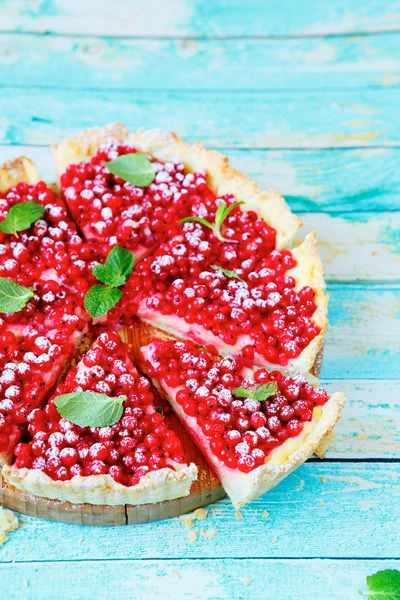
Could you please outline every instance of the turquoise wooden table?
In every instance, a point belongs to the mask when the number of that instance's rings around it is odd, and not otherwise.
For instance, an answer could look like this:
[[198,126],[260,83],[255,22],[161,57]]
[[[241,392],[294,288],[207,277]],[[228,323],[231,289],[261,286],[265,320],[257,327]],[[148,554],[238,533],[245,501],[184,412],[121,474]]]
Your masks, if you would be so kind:
[[227,499],[209,507],[207,519],[194,521],[191,530],[179,519],[132,527],[94,528],[64,525],[21,516],[19,528],[0,549],[0,598],[11,599],[254,598],[292,600],[351,600],[365,584],[365,576],[383,568],[400,568],[400,145],[400,9],[396,0],[269,1],[261,0],[148,0],[144,2],[86,0],[0,0],[0,160],[24,153],[36,160],[47,180],[55,177],[47,145],[81,128],[122,120],[131,128],[157,126],[174,130],[189,140],[199,139],[228,155],[235,166],[252,176],[262,187],[277,187],[304,221],[306,229],[317,228],[330,292],[330,328],[326,343],[323,378],[329,390],[343,390],[349,400],[325,460],[312,459],[275,489],[236,514]]

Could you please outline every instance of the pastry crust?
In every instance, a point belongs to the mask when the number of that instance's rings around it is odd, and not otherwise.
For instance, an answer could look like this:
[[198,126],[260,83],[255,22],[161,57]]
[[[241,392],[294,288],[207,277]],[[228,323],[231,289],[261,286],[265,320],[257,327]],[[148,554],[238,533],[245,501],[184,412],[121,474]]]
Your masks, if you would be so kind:
[[[262,495],[274,487],[293,471],[307,460],[318,448],[323,440],[329,435],[340,416],[341,411],[345,403],[345,395],[341,393],[334,393],[322,408],[322,415],[315,424],[310,422],[314,425],[299,447],[288,454],[286,459],[280,465],[272,464],[275,460],[269,461],[247,474],[242,473],[237,477],[221,477],[222,482],[235,507],[239,508],[250,501]],[[281,447],[284,452],[284,446],[290,439]]]
[[119,122],[101,128],[88,129],[71,138],[65,140],[57,147],[53,147],[57,170],[61,176],[68,165],[86,160],[95,154],[100,146],[114,141],[127,142],[139,150],[163,162],[173,161],[182,163],[190,171],[206,171],[208,184],[217,195],[233,194],[237,200],[245,201],[242,210],[253,210],[277,231],[277,248],[288,247],[301,224],[300,220],[293,214],[281,195],[274,191],[261,192],[255,183],[229,165],[228,158],[213,150],[207,150],[200,141],[189,145],[172,132],[156,129],[147,130],[141,129],[129,135],[127,128]]
[[0,192],[5,192],[10,188],[21,182],[25,182],[34,185],[40,181],[40,174],[35,164],[29,159],[26,157],[22,156],[5,162],[0,165]]
[[36,469],[18,468],[8,465],[3,467],[2,474],[4,478],[8,483],[21,490],[39,496],[79,504],[87,503],[98,505],[146,504],[170,500],[189,495],[192,482],[197,478],[197,467],[192,463],[188,466],[184,466],[178,471],[167,468],[149,472],[141,478],[137,485],[128,487],[118,483],[109,475],[76,476],[66,481],[55,481],[42,471]]
[[287,276],[292,276],[296,281],[295,291],[309,285],[315,291],[314,301],[317,307],[316,310],[312,316],[312,320],[321,331],[309,344],[296,359],[290,361],[291,368],[301,373],[306,373],[310,371],[322,347],[325,333],[328,323],[328,296],[325,292],[326,286],[323,274],[323,267],[318,250],[317,241],[315,232],[311,232],[305,238],[302,244],[292,250],[292,253],[297,262],[297,266],[287,272]]
[[112,142],[121,143],[125,142],[128,138],[129,132],[126,126],[121,123],[112,123],[102,128],[93,128],[82,131],[72,137],[61,142],[59,146],[51,146],[56,164],[57,170],[60,176],[64,173],[68,165],[78,163],[89,159],[94,156],[101,146]]

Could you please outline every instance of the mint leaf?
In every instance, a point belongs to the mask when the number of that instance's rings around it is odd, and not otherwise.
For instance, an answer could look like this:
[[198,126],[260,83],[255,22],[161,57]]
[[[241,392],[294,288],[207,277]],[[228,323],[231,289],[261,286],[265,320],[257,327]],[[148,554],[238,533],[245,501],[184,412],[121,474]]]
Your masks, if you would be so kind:
[[225,200],[218,205],[215,216],[215,220],[214,224],[200,217],[194,216],[187,217],[179,221],[179,225],[189,222],[197,222],[212,229],[215,235],[220,241],[232,243],[239,243],[238,240],[224,238],[221,232],[221,227],[224,221],[231,211],[235,209],[238,206],[245,203],[241,201],[234,202],[231,206],[227,207]]
[[29,288],[22,286],[11,280],[0,277],[0,313],[14,313],[20,311],[34,295],[33,291]]
[[92,317],[99,317],[108,312],[111,308],[115,306],[122,296],[122,292],[118,289],[112,287],[108,287],[100,285],[96,285],[90,288],[86,294],[84,302],[85,309],[90,313]]
[[17,235],[17,231],[22,231],[29,228],[31,224],[37,221],[44,214],[45,210],[44,206],[34,201],[28,201],[20,203],[14,205],[10,208],[6,217],[0,224],[0,230],[5,233]]
[[123,412],[123,403],[126,399],[126,396],[112,397],[103,394],[87,391],[64,394],[59,396],[54,399],[54,403],[61,416],[69,421],[82,427],[104,427],[113,425],[120,420]]
[[211,268],[215,270],[216,271],[222,272],[226,277],[236,279],[243,281],[239,275],[234,271],[226,269],[217,265],[211,265]]
[[258,401],[264,401],[277,393],[278,387],[276,382],[269,382],[269,383],[252,386],[248,388],[241,386],[233,390],[232,394],[237,397],[246,398],[250,398],[254,399]]
[[137,152],[119,156],[115,159],[109,162],[104,163],[107,168],[111,173],[136,186],[143,187],[147,187],[154,181],[155,173],[151,163],[147,157],[141,153]]
[[400,571],[396,570],[388,569],[387,570],[379,571],[373,575],[367,576],[366,581],[369,590],[360,590],[360,594],[368,597],[368,600],[400,600]]
[[133,253],[126,249],[119,246],[114,246],[108,255],[104,264],[95,265],[92,271],[94,276],[100,281],[112,287],[119,287],[125,283],[133,268],[135,259]]
[[158,413],[161,413],[159,414],[164,415],[163,409],[160,407],[156,407],[155,411]]

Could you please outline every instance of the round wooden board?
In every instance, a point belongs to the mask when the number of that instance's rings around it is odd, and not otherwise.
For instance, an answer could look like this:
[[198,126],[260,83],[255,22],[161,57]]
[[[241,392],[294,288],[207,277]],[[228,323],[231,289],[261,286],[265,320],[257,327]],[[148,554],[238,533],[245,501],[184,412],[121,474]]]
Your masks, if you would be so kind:
[[[192,485],[190,494],[185,497],[153,504],[112,506],[106,505],[76,504],[43,498],[21,491],[6,483],[0,473],[0,503],[5,507],[27,515],[65,523],[88,525],[104,525],[108,526],[136,524],[150,522],[179,516],[205,506],[223,498],[226,494],[219,481],[213,473],[203,456],[187,433],[176,415],[172,413],[168,414],[168,406],[163,398],[158,398],[158,404],[163,407],[167,424],[176,431],[182,442],[188,461],[196,464],[198,468],[198,478]],[[132,358],[135,364],[139,363],[139,348],[155,337],[168,337],[161,332],[145,325],[137,323],[133,328],[121,330],[121,337],[132,344]],[[319,376],[322,362],[322,350],[316,360],[313,370],[314,375]]]

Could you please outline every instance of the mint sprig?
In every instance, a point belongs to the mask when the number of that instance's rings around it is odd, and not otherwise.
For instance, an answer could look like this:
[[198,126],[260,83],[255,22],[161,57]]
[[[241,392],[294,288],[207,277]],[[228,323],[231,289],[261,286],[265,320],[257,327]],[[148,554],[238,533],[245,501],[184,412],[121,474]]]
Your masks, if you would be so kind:
[[34,201],[26,201],[13,205],[9,210],[5,219],[0,224],[0,229],[3,233],[12,234],[18,237],[16,233],[27,229],[43,215],[45,211],[45,207],[42,205]]
[[95,265],[92,270],[94,276],[99,281],[107,285],[95,285],[91,287],[85,295],[84,306],[91,316],[95,318],[102,316],[115,306],[122,296],[122,292],[118,288],[125,284],[133,269],[135,258],[132,252],[118,246],[114,246],[108,255],[104,264]]
[[368,600],[400,600],[400,571],[392,569],[387,569],[378,572],[370,576],[367,576],[366,581],[369,590],[360,590],[359,595],[367,596]]
[[237,279],[241,281],[243,281],[243,280],[235,271],[226,269],[217,265],[211,265],[211,268],[216,271],[221,272],[228,278]]
[[244,398],[250,398],[259,401],[264,401],[277,393],[278,387],[276,382],[268,382],[270,383],[255,385],[248,388],[241,386],[233,390],[232,394],[237,397]]
[[0,278],[0,313],[9,313],[7,314],[18,312],[23,309],[28,302],[34,295],[33,289],[22,286],[11,280],[1,277]]
[[148,158],[144,154],[138,152],[122,155],[111,161],[103,163],[111,173],[132,184],[139,187],[148,187],[154,180],[155,176],[155,172],[151,163]]
[[114,397],[107,396],[107,395],[89,391],[83,391],[60,395],[54,399],[54,403],[60,415],[64,418],[73,423],[82,427],[104,427],[113,425],[120,420],[123,412],[123,402],[127,399],[126,396]]
[[92,271],[96,279],[112,287],[119,287],[125,283],[133,268],[135,259],[133,253],[119,246],[115,246],[109,253],[104,264],[98,264],[94,266]]
[[215,219],[214,223],[212,223],[203,218],[195,216],[191,216],[180,220],[179,224],[181,225],[188,222],[197,222],[211,229],[219,240],[223,242],[238,243],[238,240],[227,239],[223,237],[221,230],[222,225],[225,220],[232,211],[238,206],[245,203],[243,201],[239,201],[235,202],[228,207],[226,202],[224,200],[218,207],[215,215]]

